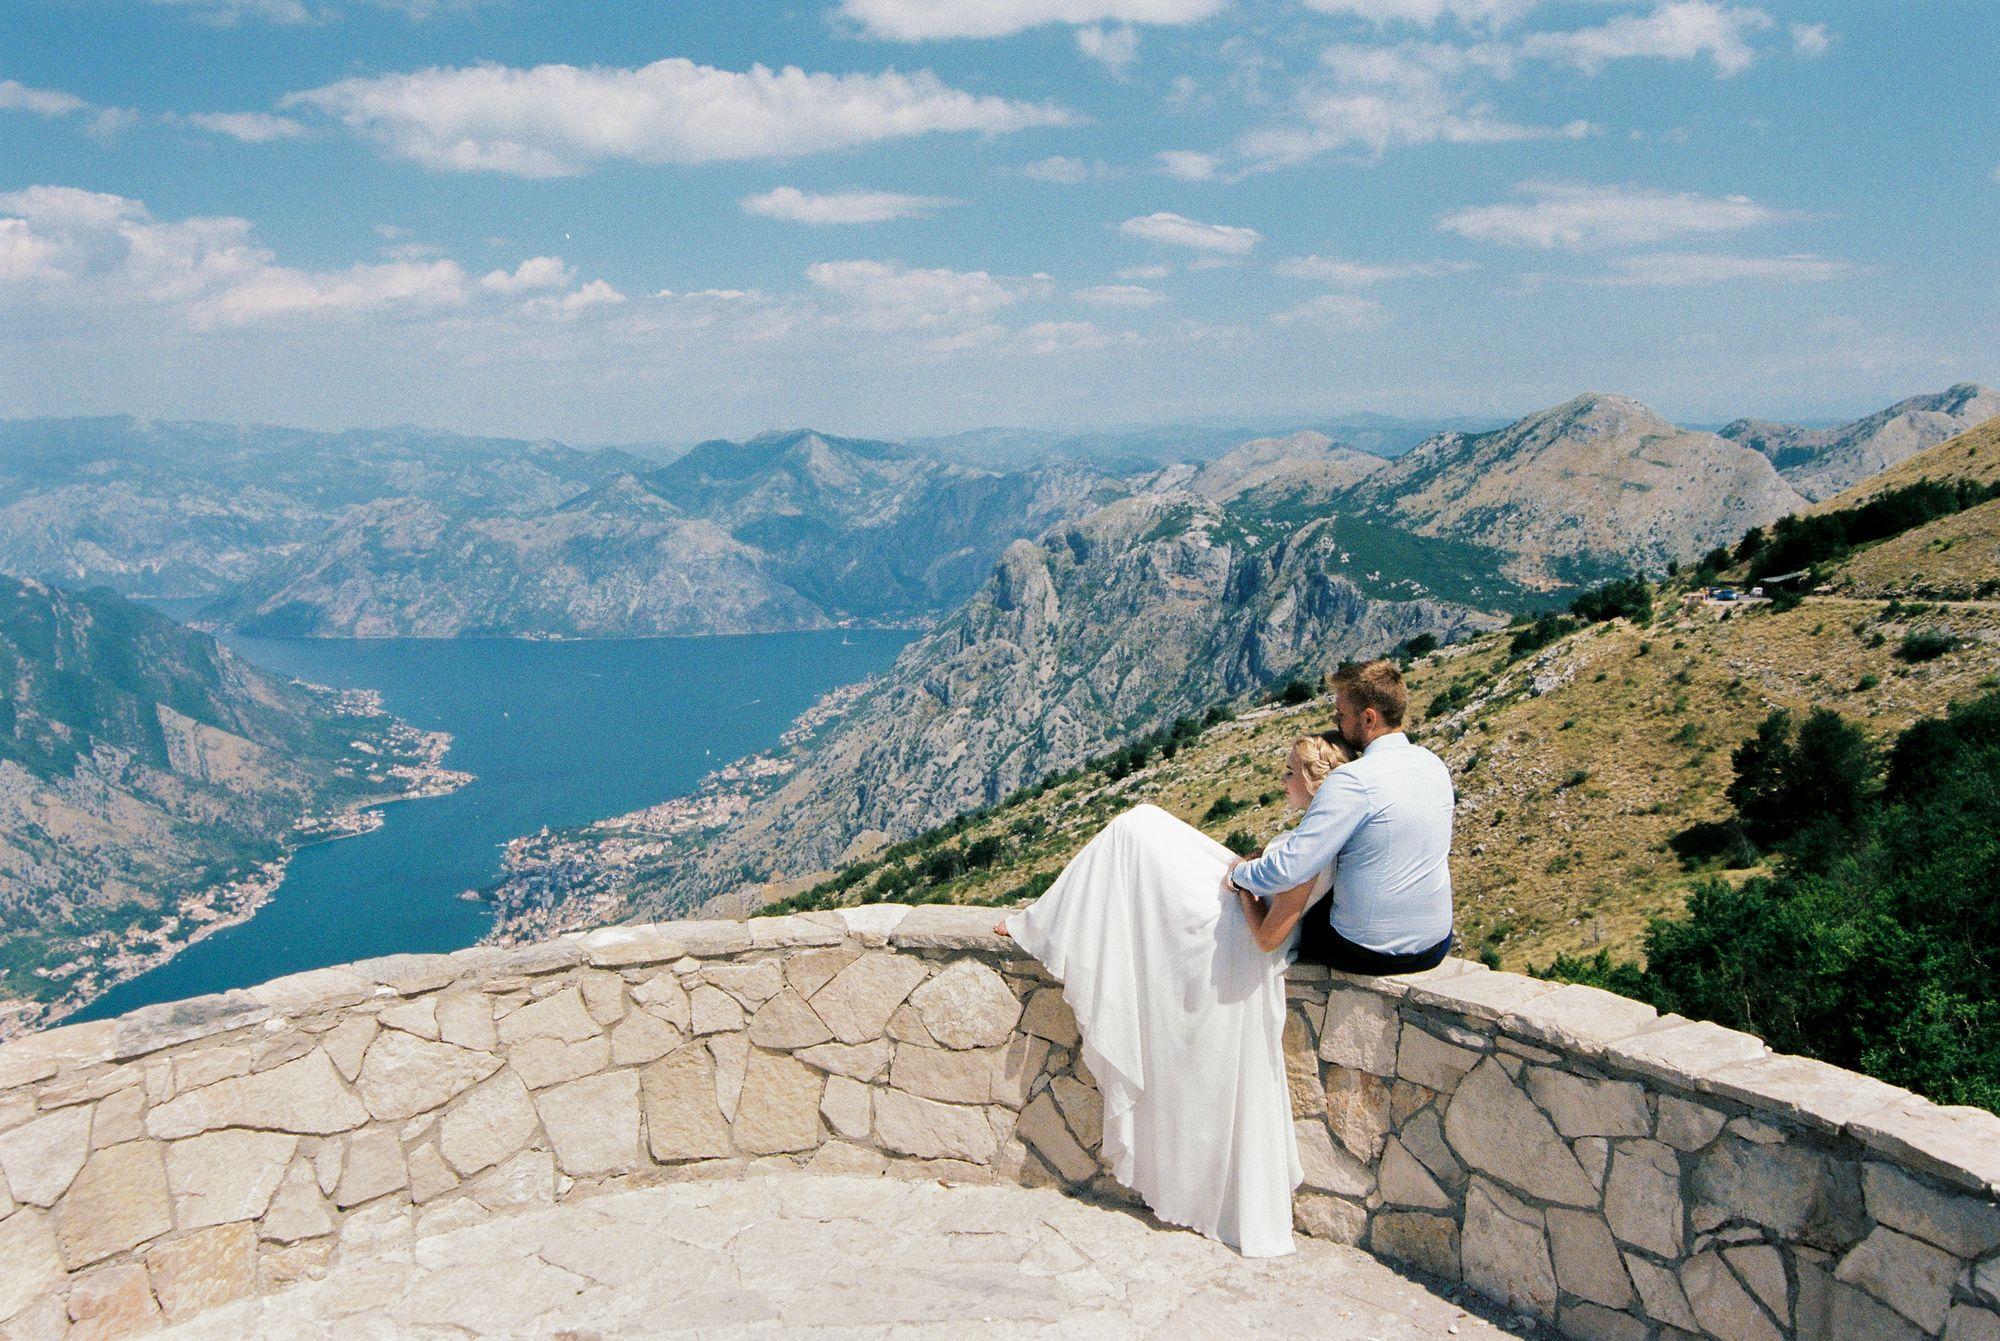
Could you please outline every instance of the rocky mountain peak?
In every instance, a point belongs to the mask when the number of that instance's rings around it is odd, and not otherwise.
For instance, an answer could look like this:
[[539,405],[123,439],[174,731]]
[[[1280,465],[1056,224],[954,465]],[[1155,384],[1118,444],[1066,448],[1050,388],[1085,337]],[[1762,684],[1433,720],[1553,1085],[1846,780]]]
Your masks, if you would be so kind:
[[1722,436],[1762,453],[1805,496],[1816,501],[1828,498],[2000,414],[2000,393],[1973,382],[1960,382],[1940,392],[1909,397],[1871,415],[1827,429],[1752,419],[1737,420],[1722,429]]

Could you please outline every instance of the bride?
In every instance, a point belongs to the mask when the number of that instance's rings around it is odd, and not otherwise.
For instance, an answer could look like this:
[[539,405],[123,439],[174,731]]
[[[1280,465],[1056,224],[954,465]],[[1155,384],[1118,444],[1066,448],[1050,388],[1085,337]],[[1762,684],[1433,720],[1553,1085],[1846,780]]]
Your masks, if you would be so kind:
[[[1237,854],[1158,806],[1143,802],[1112,818],[1070,862],[1036,903],[1005,918],[994,930],[1013,937],[1059,979],[1079,1026],[1084,1059],[1103,1096],[1102,1155],[1116,1180],[1140,1194],[1162,1221],[1194,1229],[1256,1258],[1293,1252],[1291,1194],[1302,1179],[1282,1050],[1286,969],[1295,947],[1300,915],[1332,885],[1332,868],[1264,903],[1246,894],[1239,909],[1222,891],[1222,877]],[[1352,755],[1321,736],[1303,736],[1289,747],[1283,778],[1288,803],[1303,810],[1327,775]]]

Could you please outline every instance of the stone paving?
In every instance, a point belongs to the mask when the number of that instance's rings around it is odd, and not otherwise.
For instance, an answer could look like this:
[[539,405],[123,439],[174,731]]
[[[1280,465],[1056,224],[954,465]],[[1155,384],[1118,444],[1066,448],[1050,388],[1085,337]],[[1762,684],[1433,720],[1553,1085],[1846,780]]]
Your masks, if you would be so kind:
[[1054,1190],[782,1172],[736,1181],[687,1182],[614,1192],[381,1246],[374,1254],[342,1261],[321,1278],[213,1310],[157,1335],[181,1341],[269,1338],[658,1337],[880,1336],[1085,1337],[1311,1335],[1324,1341],[1387,1341],[1500,1334],[1500,1328],[1356,1249],[1300,1236],[1295,1256],[1252,1261],[1190,1232],[1162,1227],[1141,1212],[1086,1201]]

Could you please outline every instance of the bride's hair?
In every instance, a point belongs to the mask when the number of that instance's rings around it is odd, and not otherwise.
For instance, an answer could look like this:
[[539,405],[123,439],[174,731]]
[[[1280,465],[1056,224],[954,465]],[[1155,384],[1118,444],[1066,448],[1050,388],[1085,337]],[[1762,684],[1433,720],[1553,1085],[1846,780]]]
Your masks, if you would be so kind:
[[1350,761],[1354,755],[1343,746],[1320,735],[1307,735],[1296,738],[1292,743],[1291,751],[1297,758],[1299,767],[1308,786],[1315,790],[1335,767]]

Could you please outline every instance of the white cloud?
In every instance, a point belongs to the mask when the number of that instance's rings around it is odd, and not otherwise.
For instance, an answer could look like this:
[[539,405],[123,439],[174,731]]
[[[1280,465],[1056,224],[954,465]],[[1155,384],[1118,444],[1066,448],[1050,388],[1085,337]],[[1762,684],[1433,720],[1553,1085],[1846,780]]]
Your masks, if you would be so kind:
[[841,11],[875,37],[903,41],[949,38],[999,38],[1053,22],[1077,26],[1102,23],[1184,25],[1202,21],[1221,11],[1225,0],[845,0]]
[[239,113],[192,113],[185,119],[194,126],[247,143],[264,143],[301,137],[307,133],[307,127],[291,118],[263,112],[243,112]]
[[1085,160],[1074,156],[1055,155],[1028,164],[1019,169],[1020,174],[1033,180],[1056,184],[1072,185],[1095,179],[1101,179],[1116,175],[1114,169],[1100,160]]
[[47,118],[59,117],[90,110],[92,105],[82,98],[64,91],[31,87],[12,79],[0,80],[0,111],[20,111]]
[[572,313],[592,307],[623,304],[627,301],[626,296],[602,279],[595,279],[557,300],[537,300],[556,302],[563,313]]
[[1833,40],[1827,24],[1821,23],[1794,23],[1789,28],[1794,54],[1807,58],[1821,57],[1830,50]]
[[1539,0],[1306,0],[1307,7],[1324,13],[1351,15],[1384,26],[1399,22],[1431,27],[1447,16],[1462,24],[1499,27],[1516,21],[1534,8]]
[[512,294],[567,287],[574,280],[575,271],[558,256],[538,256],[523,260],[512,273],[502,269],[493,270],[480,279],[480,287],[490,292]]
[[815,225],[873,223],[904,218],[925,217],[936,210],[962,203],[951,199],[874,191],[810,193],[784,185],[768,192],[744,197],[739,203],[745,212],[770,218]]
[[[341,9],[333,4],[309,5],[302,0],[152,0],[157,4],[183,9],[198,21],[223,26],[231,26],[250,21],[289,25],[331,22],[341,16]],[[424,21],[443,13],[460,12],[476,8],[484,0],[371,0],[373,7],[399,13],[412,21]]]
[[26,220],[19,218],[0,218],[0,285],[25,285],[62,280],[69,276],[62,266],[60,248],[53,240],[37,235]]
[[1528,200],[1459,209],[1439,218],[1440,229],[1480,241],[1544,248],[1573,248],[1604,245],[1644,245],[1689,235],[1730,232],[1785,218],[1783,213],[1740,195],[1718,197],[1645,188],[1531,180],[1516,187]]
[[1348,288],[1366,287],[1389,281],[1467,273],[1478,269],[1474,263],[1459,261],[1438,261],[1371,264],[1324,257],[1315,254],[1284,260],[1275,267],[1278,273],[1291,277],[1307,279]]
[[230,216],[156,220],[140,200],[46,184],[0,196],[0,306],[40,303],[64,319],[85,320],[96,314],[127,324],[147,314],[187,329],[202,330],[368,315],[385,320],[434,316],[484,301],[488,311],[521,294],[542,294],[528,305],[566,314],[624,302],[624,296],[599,279],[566,294],[575,272],[556,256],[534,257],[474,281],[456,261],[407,253],[393,259],[319,271],[285,265],[255,238],[250,221]]
[[1162,172],[1177,179],[1190,182],[1211,180],[1215,175],[1221,161],[1217,155],[1193,150],[1167,150],[1156,153],[1154,157]]
[[1519,47],[1523,55],[1570,64],[1593,75],[1611,61],[1641,57],[1684,60],[1708,56],[1720,77],[1741,73],[1757,59],[1748,35],[1771,27],[1774,20],[1762,10],[1746,7],[1727,7],[1712,0],[1670,0],[1646,15],[1621,14],[1596,27],[1563,32],[1532,33],[1520,38]]
[[1013,347],[1020,352],[1039,357],[1047,357],[1105,349],[1116,343],[1129,342],[1133,338],[1129,332],[1116,334],[1105,331],[1091,322],[1070,322],[1047,321],[1032,323],[1022,328],[1014,338]]
[[1378,329],[1387,322],[1387,310],[1378,301],[1349,294],[1323,294],[1273,315],[1271,321],[1280,326],[1306,325],[1330,333],[1341,334]]
[[846,320],[864,329],[880,331],[915,330],[957,325],[975,321],[1014,304],[1025,293],[1046,292],[1047,281],[1039,277],[1026,282],[1006,280],[983,271],[957,271],[943,268],[919,269],[869,259],[814,263],[805,271],[810,283],[846,303]]
[[1296,89],[1289,122],[1252,131],[1238,141],[1241,152],[1264,167],[1298,163],[1326,152],[1358,146],[1378,156],[1392,147],[1437,143],[1482,144],[1554,138],[1581,138],[1597,130],[1591,123],[1576,120],[1562,127],[1524,125],[1507,119],[1472,93],[1472,82],[1481,76],[1504,77],[1512,73],[1513,53],[1501,43],[1464,47],[1438,43],[1408,43],[1391,47],[1336,44],[1322,52],[1319,72]]
[[[1357,148],[1379,157],[1393,147],[1433,144],[1486,144],[1549,139],[1580,139],[1603,132],[1599,125],[1579,118],[1558,126],[1523,123],[1505,116],[1485,96],[1485,89],[1514,78],[1524,63],[1536,61],[1569,66],[1593,75],[1614,61],[1630,59],[1709,60],[1719,78],[1739,74],[1759,58],[1750,38],[1775,24],[1765,10],[1709,0],[1667,0],[1644,13],[1621,13],[1596,26],[1459,42],[1424,40],[1386,44],[1338,43],[1323,51],[1319,69],[1296,84],[1286,118],[1240,136],[1236,148],[1257,169],[1300,163],[1324,153]],[[1387,23],[1400,21],[1431,26],[1448,16],[1467,26],[1499,30],[1528,12],[1530,0],[1316,0],[1315,7]]]
[[1263,236],[1252,228],[1198,222],[1177,214],[1165,211],[1128,219],[1118,226],[1121,234],[1162,244],[1233,256],[1248,254]]
[[1705,253],[1653,253],[1620,257],[1611,261],[1612,273],[1594,282],[1619,287],[1677,287],[1724,283],[1819,283],[1845,278],[1855,273],[1857,268],[1845,260],[1802,254],[1764,257]]
[[140,119],[137,113],[127,108],[101,107],[66,91],[33,87],[12,79],[0,80],[0,111],[18,111],[50,119],[74,115],[87,118],[86,130],[93,135],[110,136],[130,127]]
[[1084,56],[1101,64],[1117,78],[1124,79],[1137,58],[1138,34],[1130,25],[1111,28],[1092,26],[1078,29],[1076,33],[1078,48]]
[[338,272],[312,272],[276,265],[265,264],[200,300],[192,312],[197,324],[241,324],[274,318],[415,308],[424,309],[457,305],[465,300],[468,278],[456,261],[442,260],[429,262],[391,262],[380,264],[358,264]]
[[1154,289],[1134,284],[1109,284],[1088,287],[1075,291],[1072,296],[1078,301],[1093,306],[1108,308],[1127,308],[1146,309],[1167,301],[1167,296]]
[[1156,280],[1168,277],[1171,273],[1171,267],[1163,264],[1145,264],[1123,267],[1114,272],[1116,278],[1122,281]]
[[439,169],[497,171],[532,177],[571,175],[604,161],[690,163],[787,157],[939,132],[1001,132],[1074,123],[1075,115],[1051,103],[1034,104],[950,88],[929,72],[836,75],[754,65],[746,72],[727,71],[675,57],[634,69],[551,64],[524,69],[491,64],[348,79],[288,96],[281,105],[317,109],[407,158]]
[[156,4],[171,6],[187,11],[198,20],[223,26],[230,26],[246,21],[257,21],[281,24],[304,24],[318,21],[332,15],[327,11],[316,11],[299,0],[152,0]]

